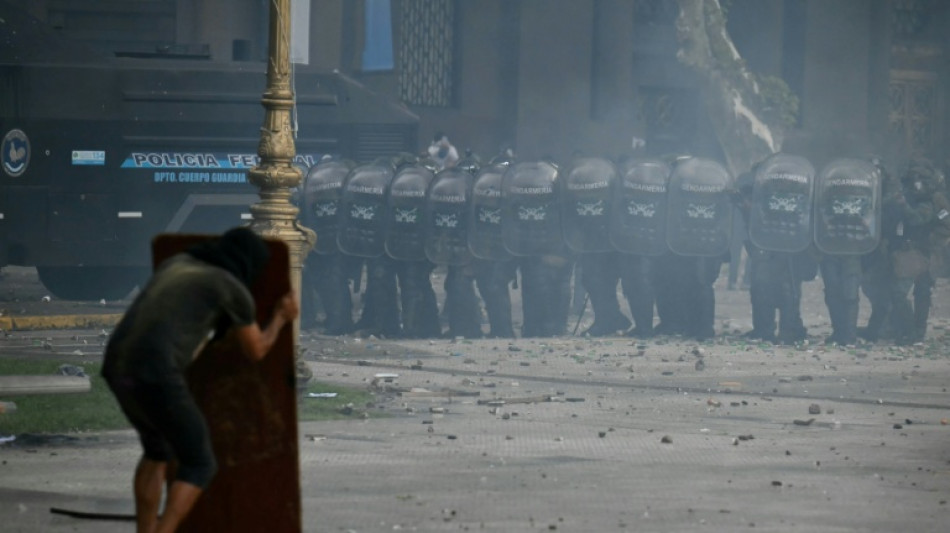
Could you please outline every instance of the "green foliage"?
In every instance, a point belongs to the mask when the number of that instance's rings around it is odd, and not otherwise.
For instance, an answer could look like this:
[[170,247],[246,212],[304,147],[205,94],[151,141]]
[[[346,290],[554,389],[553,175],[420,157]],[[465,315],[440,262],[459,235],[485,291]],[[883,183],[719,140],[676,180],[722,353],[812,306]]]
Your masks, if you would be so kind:
[[[91,378],[91,391],[82,393],[34,395],[28,395],[0,398],[5,401],[13,401],[18,408],[15,412],[0,415],[0,436],[27,434],[59,434],[126,429],[130,427],[104,380],[99,375],[101,365],[97,363],[84,363],[80,365]],[[337,392],[337,397],[329,399],[301,397],[298,404],[298,421],[310,421],[361,418],[366,405],[372,401],[372,395],[366,391],[317,383],[311,383],[306,392]],[[55,375],[61,363],[76,364],[70,361],[42,361],[12,358],[0,358],[0,375]]]
[[728,40],[723,38],[717,30],[726,28],[726,14],[732,2],[720,0],[722,11],[714,9],[711,2],[704,2],[704,12],[711,53],[717,64],[717,70],[736,87],[747,87],[749,83],[746,74],[758,85],[759,92],[744,91],[743,98],[770,119],[786,127],[790,127],[798,124],[799,106],[799,99],[783,80],[777,76],[760,75],[750,72],[744,60],[735,56]]
[[787,127],[795,126],[799,119],[799,98],[788,86],[783,79],[773,76],[756,76],[765,111],[775,116]]

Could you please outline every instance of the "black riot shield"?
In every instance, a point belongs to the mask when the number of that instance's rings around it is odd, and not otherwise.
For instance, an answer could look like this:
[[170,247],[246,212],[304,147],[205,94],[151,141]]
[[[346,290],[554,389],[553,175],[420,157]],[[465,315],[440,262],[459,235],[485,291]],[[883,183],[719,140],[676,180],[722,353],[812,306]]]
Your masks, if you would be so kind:
[[667,190],[671,169],[663,160],[647,158],[631,158],[621,163],[619,185],[612,199],[609,233],[610,240],[614,248],[620,252],[645,256],[660,256],[669,250],[666,239],[667,211]]
[[502,244],[502,177],[508,166],[507,164],[494,164],[481,169],[474,180],[470,213],[468,241],[470,251],[474,257],[487,260],[509,260],[512,256]]
[[799,156],[777,153],[764,160],[756,170],[749,216],[749,239],[759,248],[768,251],[796,253],[806,249],[811,245],[813,233],[812,226],[813,194],[815,170],[808,160]]
[[733,206],[731,197],[733,186],[733,180],[729,172],[718,162],[703,158],[688,158],[676,164],[671,175],[668,197],[667,243],[672,251],[680,255],[713,257],[725,254],[729,250],[732,226]]
[[385,222],[387,218],[386,192],[393,175],[391,167],[380,164],[365,164],[354,168],[347,177],[343,187],[340,208],[340,224],[337,240],[340,250],[348,255],[370,258],[379,257],[385,253]]
[[313,252],[322,255],[338,253],[337,237],[340,220],[338,216],[343,184],[346,177],[351,169],[349,165],[342,161],[332,159],[315,164],[307,173],[303,189],[304,204],[301,213],[301,220],[304,225],[314,230],[318,236]]
[[844,158],[832,161],[821,170],[816,181],[815,232],[815,244],[822,253],[841,255],[860,255],[874,250],[880,242],[881,206],[881,177],[876,167],[868,161]]
[[557,193],[558,169],[553,165],[544,161],[516,163],[505,172],[502,181],[502,234],[504,247],[514,256],[527,256],[553,254],[563,251],[560,215]]
[[425,256],[434,263],[449,265],[465,265],[473,259],[468,246],[468,220],[471,198],[473,177],[467,170],[451,167],[438,172],[432,181],[426,195],[424,244]]
[[394,259],[415,261],[425,259],[424,216],[426,205],[426,192],[434,176],[431,170],[421,165],[412,165],[402,168],[394,177],[389,188],[388,199],[388,219],[386,225],[385,248],[387,254]]
[[614,193],[618,177],[617,169],[609,160],[598,158],[581,158],[574,161],[570,169],[561,181],[560,199],[563,237],[564,242],[570,250],[580,253],[613,251],[609,238],[609,226],[611,197]]

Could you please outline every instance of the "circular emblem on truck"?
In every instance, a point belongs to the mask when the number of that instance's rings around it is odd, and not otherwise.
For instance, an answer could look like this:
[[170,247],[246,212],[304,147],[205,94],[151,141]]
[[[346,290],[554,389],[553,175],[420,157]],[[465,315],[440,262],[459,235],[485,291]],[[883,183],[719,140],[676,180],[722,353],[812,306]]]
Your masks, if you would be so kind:
[[13,129],[6,133],[0,145],[0,159],[4,172],[11,177],[17,177],[23,174],[26,170],[28,166],[30,158],[30,145],[29,140],[25,133],[18,129]]

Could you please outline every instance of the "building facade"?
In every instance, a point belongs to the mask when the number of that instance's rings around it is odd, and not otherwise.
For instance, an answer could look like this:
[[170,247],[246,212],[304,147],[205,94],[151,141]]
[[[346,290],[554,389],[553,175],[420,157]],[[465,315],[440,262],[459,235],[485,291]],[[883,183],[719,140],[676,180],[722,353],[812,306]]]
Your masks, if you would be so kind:
[[[297,68],[336,69],[403,103],[420,117],[420,147],[427,145],[434,131],[444,131],[457,146],[491,158],[502,146],[513,146],[521,157],[567,159],[576,153],[615,156],[629,148],[635,136],[660,151],[681,151],[715,157],[721,152],[704,111],[691,71],[676,61],[676,0],[312,0],[306,25],[295,20],[310,63]],[[727,11],[731,36],[751,71],[784,79],[799,100],[799,115],[786,134],[785,150],[807,156],[818,166],[836,156],[879,154],[896,166],[911,156],[926,156],[945,163],[950,121],[947,101],[950,77],[950,2],[931,0],[720,0]],[[67,35],[129,54],[158,50],[197,60],[262,61],[266,54],[267,0],[144,0],[123,2],[92,0],[36,0],[24,3],[36,15]]]

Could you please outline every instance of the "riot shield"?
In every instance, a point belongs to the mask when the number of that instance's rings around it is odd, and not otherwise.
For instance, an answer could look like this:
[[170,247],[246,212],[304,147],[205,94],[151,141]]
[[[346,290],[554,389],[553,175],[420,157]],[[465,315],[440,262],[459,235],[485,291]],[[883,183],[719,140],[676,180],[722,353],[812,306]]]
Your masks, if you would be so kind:
[[673,170],[670,181],[668,199],[667,244],[672,251],[680,255],[713,257],[726,254],[729,250],[732,227],[733,205],[731,197],[733,186],[733,179],[727,170],[716,161],[702,158],[690,158],[677,163]]
[[560,216],[557,193],[558,170],[553,164],[542,162],[522,162],[509,167],[502,179],[502,232],[503,244],[510,253],[516,256],[527,256],[553,254],[563,251]]
[[619,177],[616,168],[609,160],[598,158],[581,158],[574,161],[571,168],[563,178],[560,199],[562,222],[563,240],[569,249],[579,253],[612,251],[609,235],[610,201]]
[[760,164],[755,173],[749,220],[749,239],[759,248],[768,251],[796,253],[806,249],[811,245],[813,233],[812,226],[813,194],[815,170],[808,160],[800,156],[778,153],[772,155]]
[[392,178],[392,167],[376,164],[366,164],[353,168],[344,183],[340,206],[340,225],[336,243],[342,252],[349,255],[370,258],[375,258],[385,254],[385,221],[387,217],[386,192]]
[[463,265],[469,263],[472,257],[468,247],[468,221],[473,177],[468,171],[452,167],[439,171],[432,181],[426,195],[424,244],[425,256],[434,263],[449,265]]
[[433,172],[421,165],[411,165],[404,167],[395,174],[390,186],[388,196],[388,219],[386,224],[385,245],[386,254],[397,260],[422,260],[426,258],[424,244],[423,218],[426,206],[426,191],[433,178]]
[[669,250],[666,240],[667,208],[667,188],[671,170],[665,162],[659,159],[631,158],[622,163],[620,169],[620,183],[612,199],[609,233],[610,242],[616,250],[625,253],[646,256],[660,256]]
[[332,159],[315,164],[307,173],[304,185],[303,204],[301,211],[301,220],[304,226],[309,227],[317,233],[317,240],[313,252],[322,255],[338,253],[337,238],[340,220],[338,215],[344,180],[351,169],[349,165],[342,161]]
[[469,221],[469,227],[468,242],[470,251],[474,257],[487,260],[506,260],[511,258],[511,254],[504,247],[502,241],[502,178],[508,164],[493,164],[480,170],[474,181]]
[[880,242],[881,206],[881,177],[876,167],[868,161],[856,159],[841,158],[831,162],[822,169],[816,181],[815,232],[815,244],[822,253],[842,255],[859,255],[873,251]]

